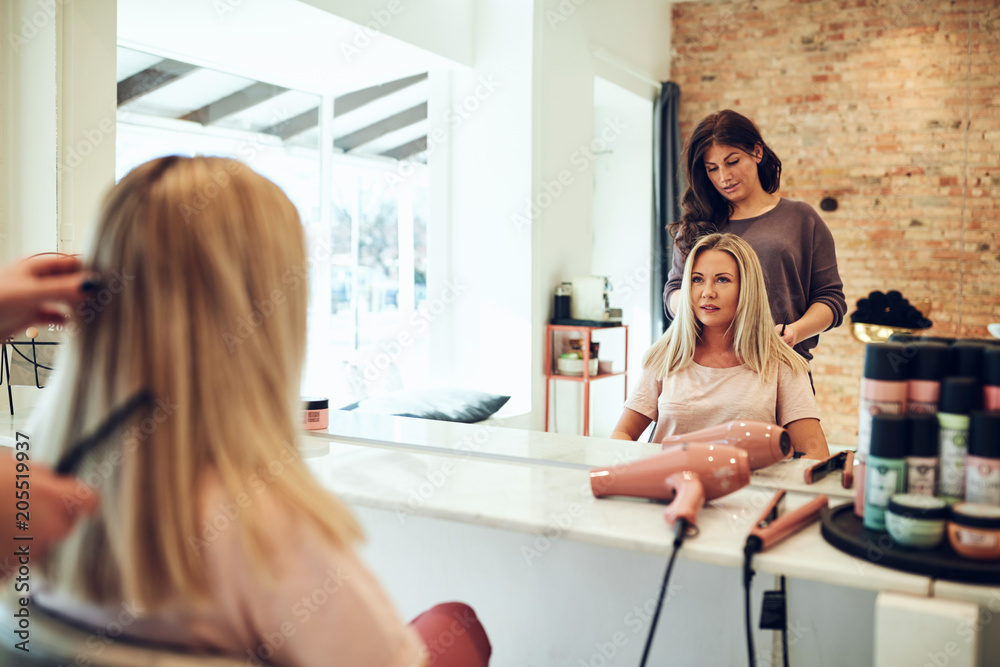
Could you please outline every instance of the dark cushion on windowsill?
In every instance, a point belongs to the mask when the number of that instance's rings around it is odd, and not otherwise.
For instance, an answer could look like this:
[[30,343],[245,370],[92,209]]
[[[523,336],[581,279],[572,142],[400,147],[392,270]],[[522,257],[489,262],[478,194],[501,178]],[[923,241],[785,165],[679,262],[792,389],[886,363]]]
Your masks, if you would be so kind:
[[505,405],[511,397],[473,390],[457,389],[425,389],[390,393],[382,396],[368,398],[340,408],[346,410],[465,423],[473,423],[487,419]]

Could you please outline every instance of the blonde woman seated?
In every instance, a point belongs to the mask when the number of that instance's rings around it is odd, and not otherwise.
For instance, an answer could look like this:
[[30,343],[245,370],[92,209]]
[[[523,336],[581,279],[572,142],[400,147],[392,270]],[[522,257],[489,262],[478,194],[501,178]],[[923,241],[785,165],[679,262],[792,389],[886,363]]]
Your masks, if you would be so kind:
[[61,370],[28,432],[51,463],[123,405],[146,391],[152,398],[82,464],[79,477],[99,488],[102,506],[42,563],[43,587],[32,586],[38,606],[103,635],[113,626],[128,640],[198,652],[235,656],[250,665],[396,667],[487,665],[490,645],[472,610],[455,602],[437,606],[407,626],[353,548],[362,535],[356,520],[312,475],[298,453],[299,381],[306,346],[307,262],[304,231],[294,206],[277,186],[234,160],[172,157],[150,161],[128,173],[106,198],[85,264],[100,274],[126,276],[125,284],[89,322],[82,321],[60,357]]
[[786,427],[795,450],[811,458],[828,457],[828,446],[818,419],[818,413],[806,362],[779,337],[772,320],[761,266],[751,246],[734,234],[710,234],[699,239],[686,259],[677,317],[670,327],[644,356],[642,378],[626,402],[624,411],[611,437],[635,441],[652,421],[656,423],[652,442],[660,442],[665,436],[684,434],[737,419],[761,421]]

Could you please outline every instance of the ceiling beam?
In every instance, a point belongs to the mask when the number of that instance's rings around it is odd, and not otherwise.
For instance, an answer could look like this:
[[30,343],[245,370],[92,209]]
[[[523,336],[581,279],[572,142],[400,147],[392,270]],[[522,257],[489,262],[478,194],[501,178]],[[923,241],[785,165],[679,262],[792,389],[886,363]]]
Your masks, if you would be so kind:
[[353,92],[334,98],[334,116],[341,116],[361,107],[377,99],[408,87],[428,78],[426,72]]
[[288,88],[258,82],[182,116],[180,119],[199,123],[204,126],[210,125],[224,118],[235,114],[287,92]]
[[388,133],[427,119],[428,104],[424,102],[394,115],[362,128],[345,136],[335,139],[334,146],[347,152]]
[[391,150],[381,153],[381,155],[399,160],[404,160],[412,156],[420,153],[426,150],[428,144],[426,135],[425,135]]
[[317,107],[265,128],[261,132],[274,135],[280,137],[283,142],[318,125],[319,117],[319,107]]
[[168,59],[164,59],[153,66],[128,77],[117,83],[117,105],[121,106],[151,92],[189,73],[197,68],[190,64]]

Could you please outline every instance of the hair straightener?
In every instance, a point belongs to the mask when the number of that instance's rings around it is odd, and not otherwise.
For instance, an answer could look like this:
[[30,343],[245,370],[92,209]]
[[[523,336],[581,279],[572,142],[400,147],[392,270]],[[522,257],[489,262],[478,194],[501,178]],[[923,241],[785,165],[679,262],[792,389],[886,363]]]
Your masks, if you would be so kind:
[[[786,494],[786,490],[778,490],[752,528],[747,538],[744,551],[745,618],[748,655],[748,665],[752,667],[756,665],[752,633],[751,613],[750,608],[751,584],[754,573],[752,566],[752,559],[755,554],[762,552],[809,525],[819,517],[822,511],[829,506],[827,495],[820,495],[785,516],[780,516]],[[784,614],[784,577],[781,576],[781,592],[777,597],[781,621],[782,643],[785,664],[787,667],[787,624]]]

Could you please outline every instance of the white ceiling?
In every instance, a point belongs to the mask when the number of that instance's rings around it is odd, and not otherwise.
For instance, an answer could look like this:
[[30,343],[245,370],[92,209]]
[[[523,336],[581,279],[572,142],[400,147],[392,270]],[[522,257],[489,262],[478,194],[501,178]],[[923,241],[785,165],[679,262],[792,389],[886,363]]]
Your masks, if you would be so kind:
[[[455,67],[454,62],[379,32],[369,36],[363,27],[327,12],[294,0],[118,0],[118,44],[134,50],[224,72],[235,76],[308,92],[337,95],[435,69]],[[119,63],[119,78],[140,70],[149,64]]]

